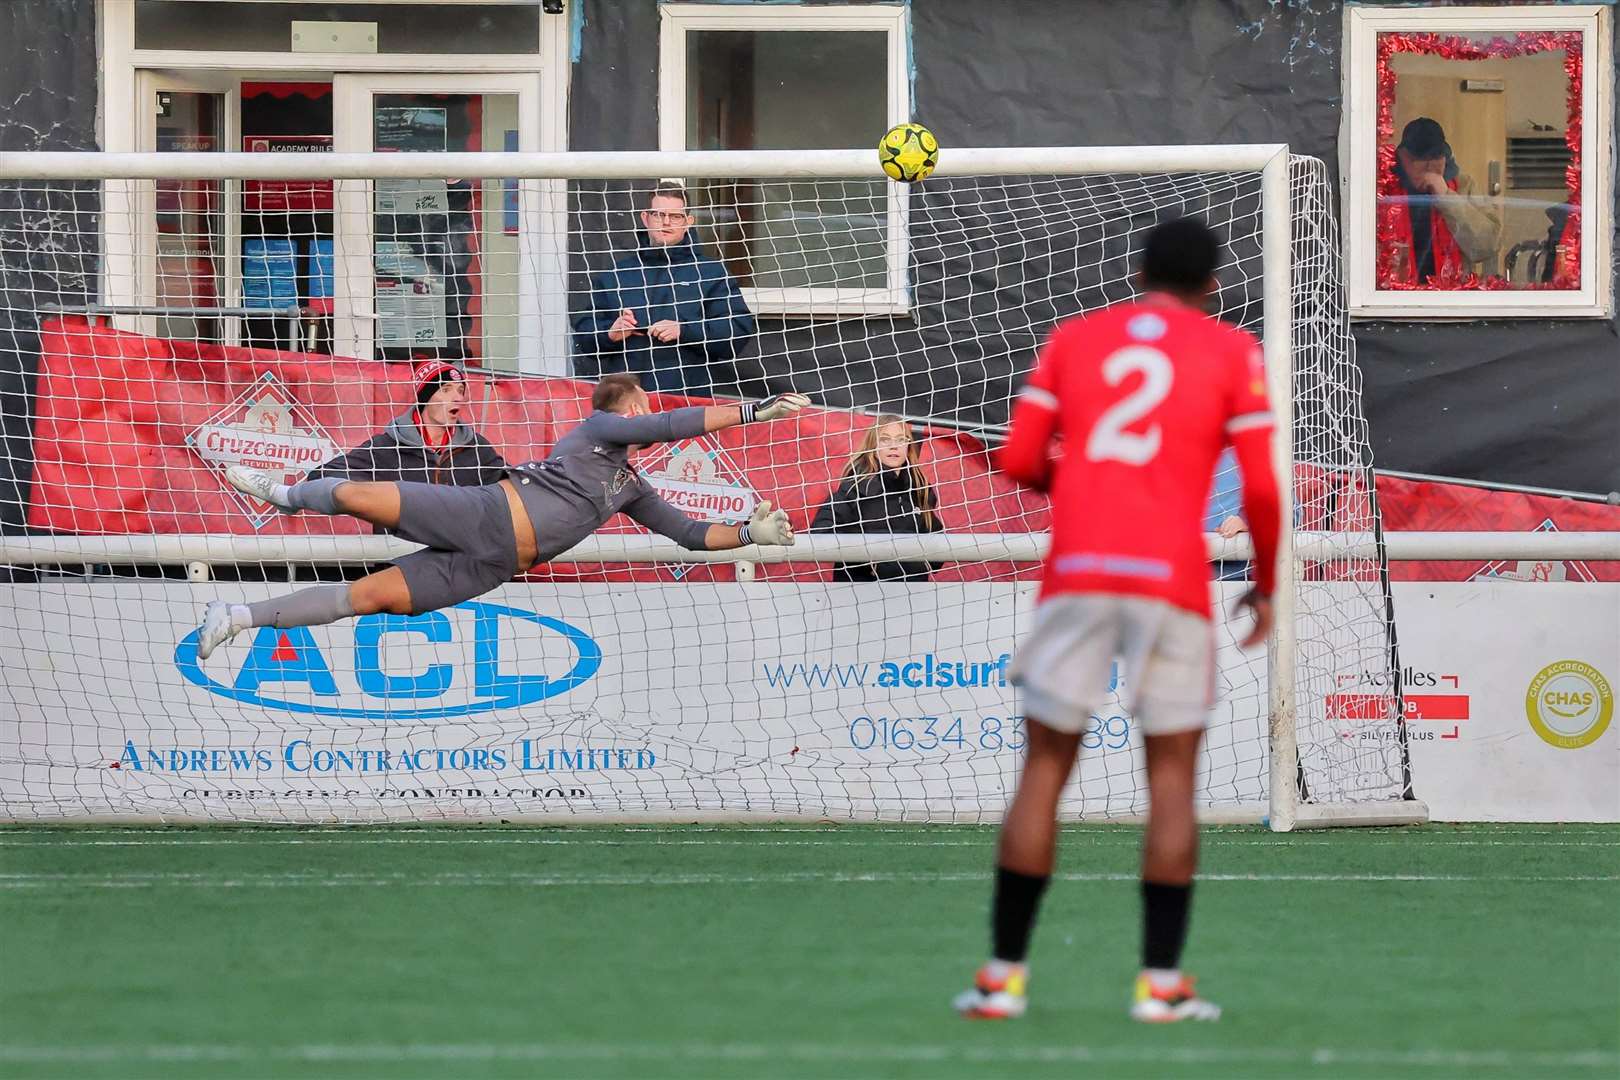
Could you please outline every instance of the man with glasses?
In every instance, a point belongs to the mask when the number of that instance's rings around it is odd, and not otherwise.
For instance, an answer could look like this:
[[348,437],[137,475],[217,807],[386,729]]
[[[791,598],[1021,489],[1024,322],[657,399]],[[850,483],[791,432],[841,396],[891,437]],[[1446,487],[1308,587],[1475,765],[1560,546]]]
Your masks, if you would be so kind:
[[655,187],[640,217],[639,247],[593,280],[591,308],[574,320],[576,353],[595,357],[600,373],[627,371],[637,375],[646,390],[709,396],[715,382],[729,381],[726,370],[742,342],[754,333],[754,319],[721,261],[702,255],[690,232],[693,220],[683,186],[664,180]]

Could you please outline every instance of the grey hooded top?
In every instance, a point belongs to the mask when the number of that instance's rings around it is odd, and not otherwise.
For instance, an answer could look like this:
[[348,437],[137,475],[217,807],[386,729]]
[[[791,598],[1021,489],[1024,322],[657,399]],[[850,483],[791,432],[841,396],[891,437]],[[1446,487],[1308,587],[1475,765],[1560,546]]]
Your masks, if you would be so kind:
[[357,481],[400,481],[467,486],[480,486],[499,482],[506,474],[508,465],[490,442],[465,423],[457,423],[444,447],[434,449],[425,445],[414,410],[394,418],[385,429],[347,453],[323,464],[307,474],[307,479],[338,476]]

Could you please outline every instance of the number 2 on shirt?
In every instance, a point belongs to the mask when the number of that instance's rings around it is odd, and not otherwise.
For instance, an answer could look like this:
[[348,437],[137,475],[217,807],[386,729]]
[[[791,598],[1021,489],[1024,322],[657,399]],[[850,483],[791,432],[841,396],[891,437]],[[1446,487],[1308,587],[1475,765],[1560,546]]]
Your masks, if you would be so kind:
[[1126,428],[1147,416],[1167,397],[1173,382],[1174,370],[1170,360],[1163,352],[1149,346],[1135,345],[1122,348],[1109,355],[1102,365],[1102,375],[1109,386],[1116,387],[1133,375],[1140,374],[1144,377],[1140,386],[1108,409],[1099,417],[1086,443],[1086,457],[1092,461],[1117,461],[1134,466],[1142,466],[1153,460],[1161,446],[1162,433],[1160,425],[1154,422],[1143,433],[1129,432]]

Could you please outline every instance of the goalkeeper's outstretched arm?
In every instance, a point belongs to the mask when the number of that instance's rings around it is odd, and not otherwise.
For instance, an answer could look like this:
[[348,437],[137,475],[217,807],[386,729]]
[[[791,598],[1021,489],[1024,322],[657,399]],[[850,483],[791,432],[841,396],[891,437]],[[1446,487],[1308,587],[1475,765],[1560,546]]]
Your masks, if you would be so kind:
[[746,423],[779,419],[791,416],[809,404],[809,397],[791,391],[758,401],[726,406],[694,406],[653,413],[644,406],[644,396],[627,404],[623,412],[600,411],[592,414],[583,425],[593,439],[622,446],[649,445],[692,438]]
[[672,540],[689,550],[721,551],[757,544],[771,546],[791,546],[795,541],[795,535],[784,510],[772,509],[770,502],[762,501],[755,509],[749,522],[739,526],[705,523],[692,518],[678,510],[649,489],[625,508],[625,513],[650,530]]

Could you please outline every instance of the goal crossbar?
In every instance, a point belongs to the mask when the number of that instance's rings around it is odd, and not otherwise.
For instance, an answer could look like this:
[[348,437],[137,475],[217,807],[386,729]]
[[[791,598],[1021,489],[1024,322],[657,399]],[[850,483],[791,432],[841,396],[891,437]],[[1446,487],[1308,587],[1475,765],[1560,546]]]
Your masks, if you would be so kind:
[[[429,179],[453,176],[469,179],[606,180],[676,175],[689,178],[774,177],[883,177],[876,154],[870,148],[820,151],[746,151],[380,154],[334,152],[316,155],[227,152],[122,153],[42,152],[0,152],[0,179],[37,180],[117,180],[306,179],[312,180]],[[1260,171],[1276,160],[1288,161],[1285,144],[1235,144],[1215,146],[1053,147],[1037,148],[967,148],[944,151],[933,175],[941,177],[1006,174],[1092,175],[1110,173]]]

